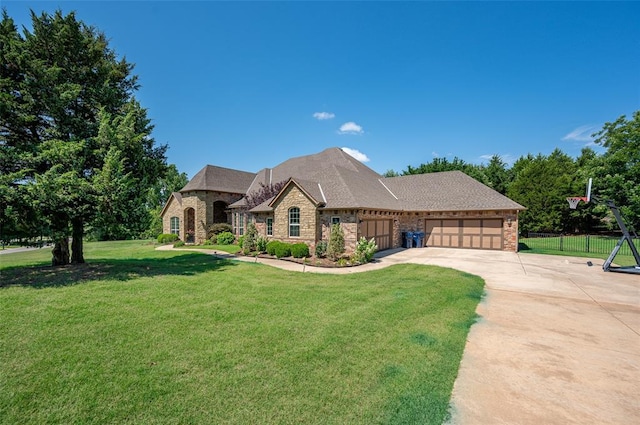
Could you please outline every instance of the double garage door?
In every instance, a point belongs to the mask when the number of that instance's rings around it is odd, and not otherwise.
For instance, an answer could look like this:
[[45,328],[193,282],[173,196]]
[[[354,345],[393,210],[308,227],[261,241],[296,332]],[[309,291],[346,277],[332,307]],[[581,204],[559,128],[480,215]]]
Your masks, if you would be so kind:
[[383,220],[363,220],[360,224],[360,234],[368,240],[374,238],[379,250],[383,250],[391,248],[392,238],[392,221],[387,219]]
[[502,250],[503,246],[503,219],[428,219],[425,222],[425,242],[426,246],[439,247],[470,248]]

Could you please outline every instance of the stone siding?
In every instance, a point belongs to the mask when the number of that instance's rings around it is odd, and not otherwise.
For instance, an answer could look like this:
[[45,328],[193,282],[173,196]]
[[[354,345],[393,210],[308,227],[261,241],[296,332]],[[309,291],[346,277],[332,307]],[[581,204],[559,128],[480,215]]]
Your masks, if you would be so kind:
[[[449,219],[498,218],[503,220],[503,237],[502,250],[516,252],[518,247],[518,210],[472,211],[407,212],[368,210],[345,210],[317,209],[312,201],[295,185],[291,185],[281,196],[272,213],[262,213],[249,216],[244,227],[251,221],[255,224],[259,234],[268,238],[292,243],[303,242],[308,244],[312,253],[317,242],[321,240],[329,241],[332,217],[338,217],[345,236],[345,249],[347,253],[352,253],[360,236],[359,222],[363,220],[378,219],[387,219],[392,221],[392,248],[402,247],[402,233],[408,231],[424,231],[425,219]],[[182,206],[172,196],[163,214],[163,233],[170,233],[170,218],[175,216],[180,218],[180,238],[184,240],[186,219],[185,211],[191,207],[195,212],[195,243],[201,243],[206,239],[208,226],[213,223],[213,202],[222,201],[228,204],[238,201],[244,195],[219,192],[194,191],[182,193]],[[300,237],[289,237],[288,211],[292,207],[298,207],[300,211]],[[273,217],[273,235],[266,236],[266,217]]]
[[179,236],[181,239],[184,235],[184,222],[183,208],[173,195],[172,195],[169,200],[162,217],[162,226],[163,228],[162,233],[166,234],[170,234],[170,219],[173,217],[178,217],[180,220],[180,230]]
[[244,195],[224,192],[208,191],[191,191],[182,193],[182,205],[180,206],[173,197],[163,216],[163,233],[169,233],[170,229],[170,217],[176,216],[180,218],[180,238],[184,241],[186,218],[186,212],[189,208],[193,208],[195,212],[195,243],[199,244],[203,242],[207,239],[207,232],[209,225],[213,224],[213,219],[214,215],[213,206],[214,202],[219,201],[223,201],[228,205],[241,199]]
[[356,215],[356,210],[340,210],[324,209],[319,211],[319,229],[317,239],[318,241],[323,240],[328,243],[330,236],[332,219],[335,217],[339,218],[341,227],[344,233],[345,249],[345,253],[352,253],[355,249],[358,236],[358,221]]
[[[297,186],[292,184],[285,191],[280,197],[276,205],[274,206],[273,239],[291,243],[303,242],[308,244],[312,250],[315,246],[316,240],[316,225],[318,220],[316,208],[314,204]],[[300,237],[289,237],[289,208],[296,207],[300,209]]]

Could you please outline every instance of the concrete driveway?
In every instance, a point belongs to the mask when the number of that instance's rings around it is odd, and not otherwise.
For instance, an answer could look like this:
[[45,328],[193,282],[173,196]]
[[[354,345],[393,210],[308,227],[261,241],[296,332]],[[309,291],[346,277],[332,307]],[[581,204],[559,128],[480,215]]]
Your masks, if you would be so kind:
[[[640,424],[640,276],[601,271],[603,260],[581,258],[485,251],[428,248],[405,250],[389,256],[389,260],[451,267],[481,276],[486,280],[486,295],[477,310],[481,318],[470,332],[452,398],[452,424]],[[587,266],[587,260],[594,262],[592,267]]]

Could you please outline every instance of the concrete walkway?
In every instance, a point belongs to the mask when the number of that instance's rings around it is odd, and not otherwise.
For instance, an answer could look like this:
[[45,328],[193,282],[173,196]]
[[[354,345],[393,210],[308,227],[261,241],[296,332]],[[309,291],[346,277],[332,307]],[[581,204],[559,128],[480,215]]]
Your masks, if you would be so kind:
[[[486,281],[486,295],[478,307],[479,322],[471,328],[452,398],[452,424],[536,424],[640,424],[640,276],[601,271],[603,260],[581,258],[473,250],[427,248],[384,251],[377,256],[375,262],[354,268],[324,269],[306,266],[304,272],[335,273],[352,273],[366,271],[400,263],[430,264],[453,268],[481,276]],[[257,259],[261,262],[290,270],[304,271],[302,265],[280,260]],[[238,256],[240,260],[256,261]]]

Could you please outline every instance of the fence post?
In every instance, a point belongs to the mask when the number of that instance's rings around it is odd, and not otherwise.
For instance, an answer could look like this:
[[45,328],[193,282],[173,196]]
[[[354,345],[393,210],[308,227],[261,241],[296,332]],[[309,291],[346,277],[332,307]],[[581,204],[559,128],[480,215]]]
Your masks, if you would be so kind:
[[560,238],[560,251],[563,251],[563,236],[561,233]]
[[589,244],[590,240],[590,236],[588,235],[586,235],[586,252],[588,253],[590,252],[590,248]]

